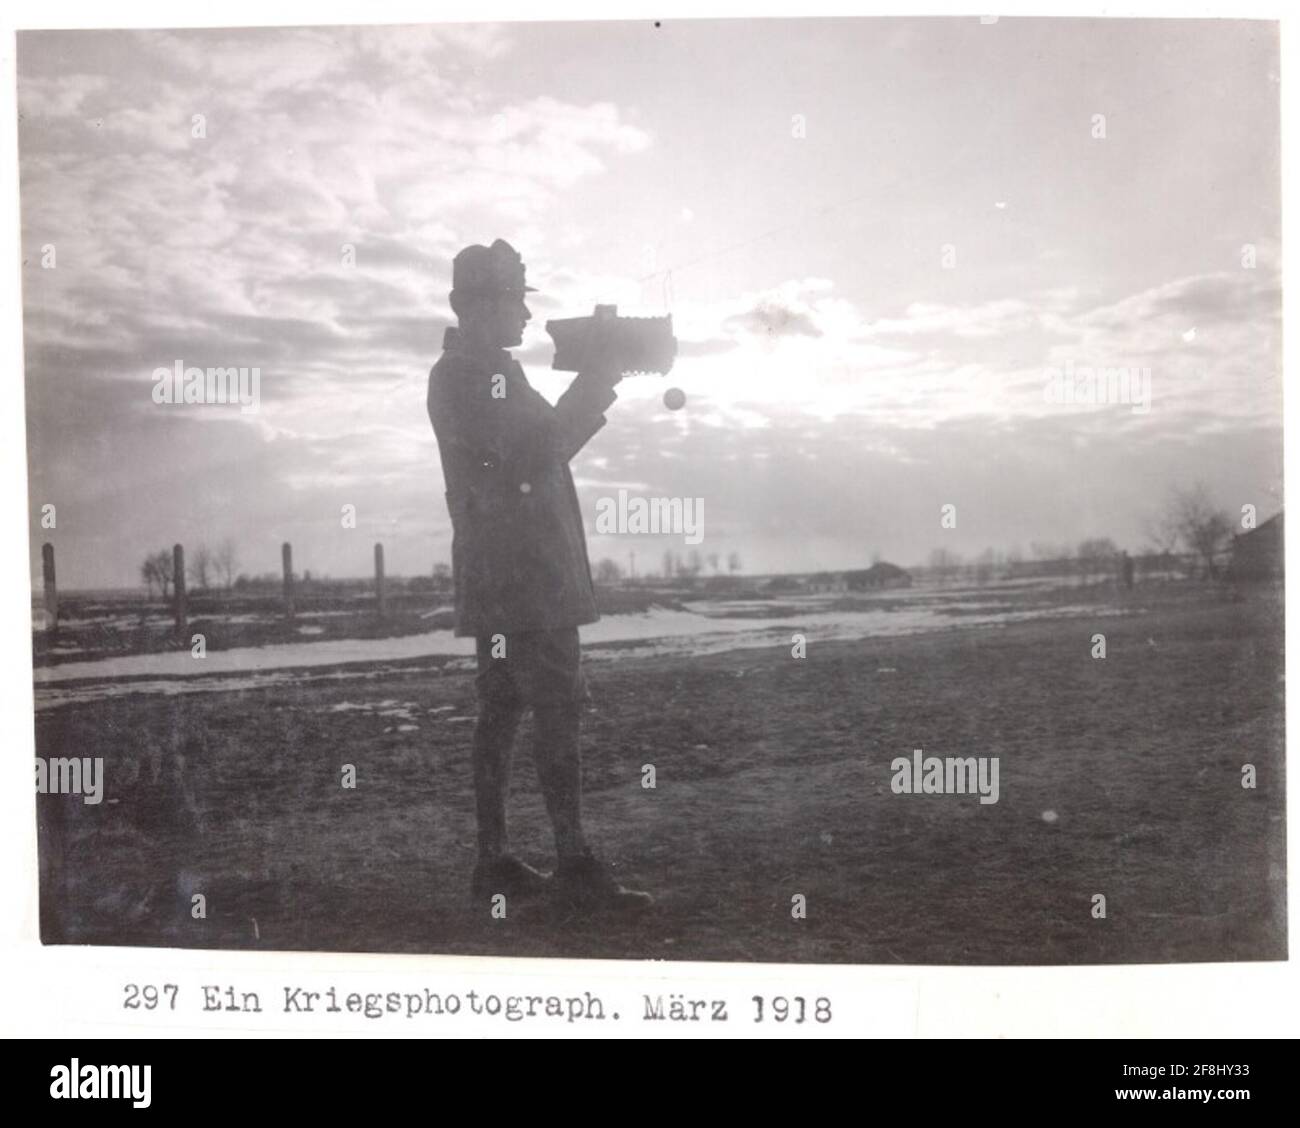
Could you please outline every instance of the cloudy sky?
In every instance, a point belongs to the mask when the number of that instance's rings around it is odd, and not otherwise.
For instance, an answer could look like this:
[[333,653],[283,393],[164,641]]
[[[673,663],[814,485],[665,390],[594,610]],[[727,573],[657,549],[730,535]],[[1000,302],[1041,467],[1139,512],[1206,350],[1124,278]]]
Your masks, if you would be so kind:
[[[965,20],[688,22],[112,33],[23,33],[18,44],[23,267],[33,575],[43,539],[55,540],[64,587],[133,585],[147,550],[234,537],[245,572],[276,571],[280,541],[293,541],[297,567],[337,576],[366,574],[374,540],[385,542],[391,573],[420,574],[449,556],[450,531],[424,387],[448,323],[449,259],[462,245],[505,237],[523,252],[536,293],[521,358],[543,395],[562,392],[542,322],[612,300],[626,313],[673,313],[682,355],[671,377],[626,380],[608,425],[573,463],[596,557],[657,567],[666,541],[594,536],[596,500],[617,490],[704,499],[705,553],[739,552],[749,572],[923,561],[936,545],[963,553],[1104,535],[1137,550],[1171,486],[1201,479],[1225,508],[1253,502],[1264,516],[1281,506],[1278,48],[1272,24],[1242,22]],[[154,404],[152,372],[175,363],[261,367],[261,411]],[[1149,368],[1151,409],[1048,403],[1047,373],[1069,365]],[[660,400],[668,383],[687,393],[687,407],[671,414]],[[940,530],[941,505],[957,505],[958,528]],[[39,528],[44,503],[57,505],[57,530]],[[356,506],[357,529],[342,528],[342,506]]]

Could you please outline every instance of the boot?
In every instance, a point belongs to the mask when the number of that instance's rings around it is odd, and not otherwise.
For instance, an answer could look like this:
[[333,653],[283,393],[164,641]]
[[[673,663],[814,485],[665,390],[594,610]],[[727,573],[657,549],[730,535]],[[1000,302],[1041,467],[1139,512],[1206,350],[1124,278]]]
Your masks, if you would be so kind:
[[561,859],[554,881],[556,900],[564,907],[576,911],[609,909],[621,911],[641,911],[653,904],[653,897],[645,892],[627,889],[617,881],[610,866],[597,858],[588,850],[582,854]]
[[551,886],[550,875],[535,869],[512,855],[503,854],[480,858],[475,869],[472,882],[472,893],[477,897],[505,894],[508,902],[512,900],[524,900],[541,895]]

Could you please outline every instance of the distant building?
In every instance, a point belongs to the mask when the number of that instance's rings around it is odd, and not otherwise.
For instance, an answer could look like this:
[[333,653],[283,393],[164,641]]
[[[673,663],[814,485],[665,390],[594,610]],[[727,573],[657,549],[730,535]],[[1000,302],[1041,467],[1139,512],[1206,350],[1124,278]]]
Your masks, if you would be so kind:
[[762,590],[773,592],[786,592],[806,594],[834,594],[847,592],[911,586],[912,578],[908,572],[895,565],[881,562],[873,565],[869,568],[843,572],[821,572],[809,574],[783,574],[770,577],[760,585]]
[[808,577],[804,587],[807,592],[816,594],[827,593],[841,593],[847,591],[848,586],[845,578],[842,574],[821,572]]
[[846,572],[844,576],[848,589],[854,591],[907,587],[911,587],[912,579],[910,573],[898,566],[887,562],[877,562],[867,569]]
[[793,576],[784,574],[771,577],[762,586],[763,590],[785,592],[799,590],[801,586],[799,580]]
[[1283,513],[1279,512],[1256,528],[1235,536],[1233,540],[1231,559],[1228,570],[1228,579],[1232,581],[1279,579],[1284,576],[1284,554]]

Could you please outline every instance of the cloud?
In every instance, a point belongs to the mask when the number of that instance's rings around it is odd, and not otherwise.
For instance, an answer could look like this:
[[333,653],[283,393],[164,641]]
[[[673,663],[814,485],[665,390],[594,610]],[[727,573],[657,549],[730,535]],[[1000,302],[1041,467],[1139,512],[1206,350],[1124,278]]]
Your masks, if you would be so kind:
[[[1131,181],[1100,166],[1017,159],[996,170],[952,154],[1011,145],[998,130],[1030,127],[1030,157],[1074,128],[1076,107],[1014,106],[1015,116],[933,112],[945,94],[915,63],[945,31],[915,27],[898,40],[907,58],[865,69],[843,26],[803,30],[832,37],[818,64],[849,80],[810,86],[810,135],[791,148],[780,84],[735,82],[733,33],[694,28],[690,62],[608,53],[623,27],[466,26],[21,34],[19,51],[24,327],[33,498],[60,502],[60,544],[75,545],[68,582],[132,582],[139,553],[208,529],[245,541],[248,570],[273,570],[280,540],[293,539],[306,566],[338,574],[367,570],[367,545],[340,536],[338,505],[357,504],[365,538],[384,537],[392,570],[424,571],[449,541],[436,448],[424,411],[425,378],[448,323],[449,259],[462,245],[505,237],[526,251],[536,317],[518,354],[541,393],[554,399],[568,378],[552,372],[543,321],[614,301],[627,313],[672,311],[680,345],[670,382],[686,391],[686,409],[667,412],[660,379],[625,380],[609,423],[575,465],[584,493],[615,481],[708,500],[709,526],[754,567],[851,565],[877,547],[908,563],[933,548],[920,517],[942,500],[960,500],[975,548],[1029,535],[1061,540],[1087,530],[1121,538],[1146,498],[1210,457],[1223,490],[1256,493],[1276,479],[1280,445],[1280,291],[1267,181],[1231,189],[1237,215],[1216,219],[1224,230],[1258,227],[1259,270],[1203,268],[1236,260],[1237,239],[1188,240],[1200,176],[1170,186],[1185,197],[1157,239],[1164,215],[1122,207],[1111,189]],[[789,201],[844,198],[846,172],[878,173],[855,155],[851,104],[868,104],[874,74],[910,94],[883,103],[879,140],[894,139],[874,218],[770,231],[772,215],[794,220]],[[179,358],[192,365],[261,365],[265,405],[257,418],[158,410],[148,397],[151,370]],[[1149,365],[1153,410],[1139,417],[1122,405],[1072,412],[1044,400],[1045,372],[1066,366]],[[1142,127],[1184,152],[1203,152],[1204,118],[1181,119],[1167,107]],[[787,52],[780,34],[752,26],[752,56],[777,63]],[[1269,155],[1268,122],[1253,118],[1255,159],[1201,164],[1254,168]],[[931,246],[942,237],[962,245],[962,270],[939,272]],[[695,262],[673,277],[640,278],[648,245],[662,262]],[[986,204],[972,221],[961,200],[1015,200],[993,229]],[[706,260],[695,244],[733,246],[741,250]],[[1060,40],[1060,58],[1078,52],[1077,30]],[[1143,200],[1168,198],[1137,181]],[[775,121],[780,148],[762,142]]]
[[725,329],[745,332],[770,338],[794,336],[819,337],[823,334],[817,326],[811,312],[792,308],[775,300],[767,300],[742,314],[733,317],[724,324]]
[[[259,504],[211,520],[279,526],[264,506],[295,507],[287,494],[327,494],[349,482],[381,508],[428,514],[433,506],[374,492],[399,467],[419,483],[437,463],[423,408],[424,375],[442,343],[451,257],[459,246],[540,221],[563,192],[650,147],[652,138],[610,101],[569,102],[558,96],[509,97],[479,81],[476,69],[511,54],[513,33],[500,27],[443,27],[24,34],[19,39],[26,364],[35,489],[67,495],[81,478],[103,480],[105,444],[177,477],[176,457],[188,461],[182,479],[199,480],[237,448],[263,484]],[[212,415],[151,411],[151,372],[180,358],[188,365],[261,367],[263,413],[214,428]],[[173,512],[130,505],[115,517],[128,543]],[[121,458],[111,472],[116,498],[136,496],[150,473]],[[132,580],[131,546],[111,558],[120,583]],[[44,247],[54,247],[56,266],[42,267]]]
[[694,358],[718,355],[730,352],[739,347],[739,343],[734,337],[722,337],[702,340],[678,339],[678,356],[682,358]]

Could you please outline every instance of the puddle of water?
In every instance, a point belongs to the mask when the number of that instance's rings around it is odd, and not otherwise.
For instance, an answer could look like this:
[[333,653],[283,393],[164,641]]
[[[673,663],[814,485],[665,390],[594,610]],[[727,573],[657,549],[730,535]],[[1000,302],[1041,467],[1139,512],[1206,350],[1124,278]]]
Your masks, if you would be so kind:
[[[474,642],[444,630],[395,638],[325,640],[210,652],[200,661],[186,651],[122,656],[36,669],[36,709],[134,694],[238,691],[294,681],[375,677],[393,672],[391,663],[421,658],[448,657],[447,669],[473,669]],[[609,616],[581,630],[585,657],[594,661],[673,655],[689,657],[737,649],[761,648],[787,643],[795,632],[813,642],[914,634],[960,626],[992,626],[1041,618],[1120,613],[1093,605],[1055,605],[1012,611],[999,602],[926,599],[901,608],[829,611],[815,609],[816,604],[777,618],[722,618],[690,611],[657,608],[642,614]],[[384,708],[408,722],[411,705],[394,700],[372,705],[336,704],[334,710]],[[355,669],[313,674],[311,668],[350,663],[371,664]],[[86,684],[62,685],[80,679]]]

